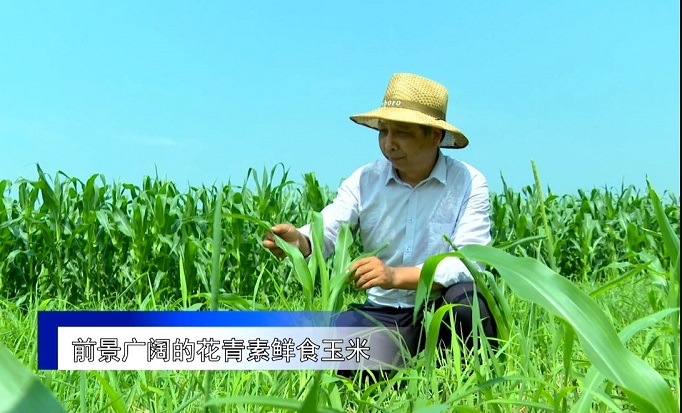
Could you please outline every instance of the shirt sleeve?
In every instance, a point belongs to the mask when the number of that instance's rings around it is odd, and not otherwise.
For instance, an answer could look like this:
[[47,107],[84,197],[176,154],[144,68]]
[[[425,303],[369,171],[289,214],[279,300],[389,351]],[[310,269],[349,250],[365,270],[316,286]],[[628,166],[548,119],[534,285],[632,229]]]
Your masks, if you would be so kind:
[[[458,221],[455,226],[454,233],[449,237],[457,248],[472,244],[490,245],[492,241],[490,230],[490,206],[488,184],[483,174],[477,173],[472,176],[471,188],[467,198],[462,204]],[[455,257],[448,257],[440,261],[436,269],[433,281],[446,288],[462,281],[473,281],[473,277],[462,261]],[[486,267],[482,264],[474,263],[481,271]],[[453,247],[449,247],[447,252],[453,252]],[[423,263],[416,266],[422,269]]]
[[[324,236],[323,255],[328,258],[334,251],[334,246],[343,223],[349,223],[352,227],[356,227],[358,223],[360,199],[360,178],[363,167],[354,172],[351,176],[342,182],[332,203],[325,207],[321,212],[323,218]],[[312,252],[314,247],[311,232],[311,225],[308,224],[298,229],[298,230],[309,239]]]

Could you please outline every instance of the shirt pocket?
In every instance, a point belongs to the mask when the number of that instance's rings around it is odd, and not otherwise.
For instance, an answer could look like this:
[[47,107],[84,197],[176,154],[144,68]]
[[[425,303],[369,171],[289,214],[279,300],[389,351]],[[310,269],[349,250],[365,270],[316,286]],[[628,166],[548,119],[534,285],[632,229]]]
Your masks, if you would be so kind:
[[434,255],[440,253],[452,251],[449,243],[444,239],[444,235],[450,238],[452,235],[452,225],[447,223],[440,223],[428,222],[428,228],[429,232],[428,239],[428,255]]

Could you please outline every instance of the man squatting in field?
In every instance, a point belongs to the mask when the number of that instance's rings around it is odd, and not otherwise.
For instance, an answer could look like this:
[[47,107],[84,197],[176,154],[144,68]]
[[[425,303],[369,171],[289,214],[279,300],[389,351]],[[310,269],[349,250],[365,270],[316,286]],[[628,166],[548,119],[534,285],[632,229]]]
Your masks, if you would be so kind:
[[[424,348],[423,315],[412,325],[416,289],[424,261],[429,257],[453,249],[442,239],[445,233],[458,248],[468,244],[491,244],[488,189],[486,179],[480,172],[469,165],[443,154],[439,148],[461,149],[468,145],[468,139],[455,127],[445,121],[448,93],[445,87],[431,80],[411,74],[401,73],[391,77],[381,108],[349,118],[355,122],[379,131],[379,146],[385,158],[361,167],[342,183],[333,202],[321,211],[324,224],[324,255],[331,255],[341,224],[347,221],[355,231],[359,229],[365,252],[375,250],[390,240],[390,245],[374,256],[357,260],[349,268],[354,271],[348,280],[367,292],[367,301],[361,305],[353,305],[339,316],[337,325],[373,325],[363,313],[388,326],[397,326],[411,354],[415,355]],[[438,306],[452,302],[457,333],[469,348],[472,344],[472,316],[473,276],[458,258],[448,257],[437,265],[430,299]],[[277,224],[271,231],[298,248],[306,258],[311,252],[310,225],[296,229],[292,224]],[[488,337],[496,337],[496,327],[485,300],[478,297],[484,332]],[[447,316],[440,330],[439,340],[440,346],[449,346],[452,339]],[[280,258],[285,253],[276,246],[271,233],[267,235],[262,244]]]

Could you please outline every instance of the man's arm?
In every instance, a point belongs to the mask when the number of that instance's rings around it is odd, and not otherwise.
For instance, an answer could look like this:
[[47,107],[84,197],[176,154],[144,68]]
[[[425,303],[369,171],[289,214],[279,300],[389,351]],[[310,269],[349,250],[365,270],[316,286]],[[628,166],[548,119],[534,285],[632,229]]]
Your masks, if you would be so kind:
[[[333,252],[335,243],[343,223],[348,223],[356,226],[358,222],[360,192],[359,188],[360,182],[360,176],[363,168],[360,168],[342,183],[333,202],[324,208],[321,212],[323,218],[324,234],[323,254],[326,258]],[[281,258],[285,257],[284,252],[275,245],[272,233],[279,235],[286,241],[298,248],[305,257],[309,256],[314,246],[312,242],[311,229],[310,224],[297,229],[292,224],[279,224],[274,226],[263,242],[263,246],[271,251],[277,256]]]
[[[461,204],[460,215],[450,239],[457,248],[461,248],[467,245],[490,245],[492,241],[490,230],[490,206],[488,186],[485,177],[479,172],[472,173],[471,189],[465,201]],[[441,260],[436,268],[433,282],[439,284],[444,287],[448,287],[457,283],[465,281],[473,281],[473,277],[468,269],[460,259],[455,257],[447,257]],[[479,269],[483,270],[484,266],[478,263],[474,263]],[[447,252],[453,252],[452,247],[448,247]],[[421,270],[423,263],[416,266]]]

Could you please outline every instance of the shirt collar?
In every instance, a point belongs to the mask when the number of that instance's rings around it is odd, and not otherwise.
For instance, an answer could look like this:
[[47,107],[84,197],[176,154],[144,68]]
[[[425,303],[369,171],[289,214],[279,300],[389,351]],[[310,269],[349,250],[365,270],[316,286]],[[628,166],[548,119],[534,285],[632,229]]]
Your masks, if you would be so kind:
[[[426,182],[432,179],[434,179],[440,182],[445,185],[446,183],[447,171],[447,167],[445,157],[439,149],[437,160],[429,176],[421,182]],[[388,168],[388,173],[386,174],[385,185],[388,185],[392,180],[396,182],[403,182],[399,177],[395,169],[391,165],[389,161],[387,161]]]

